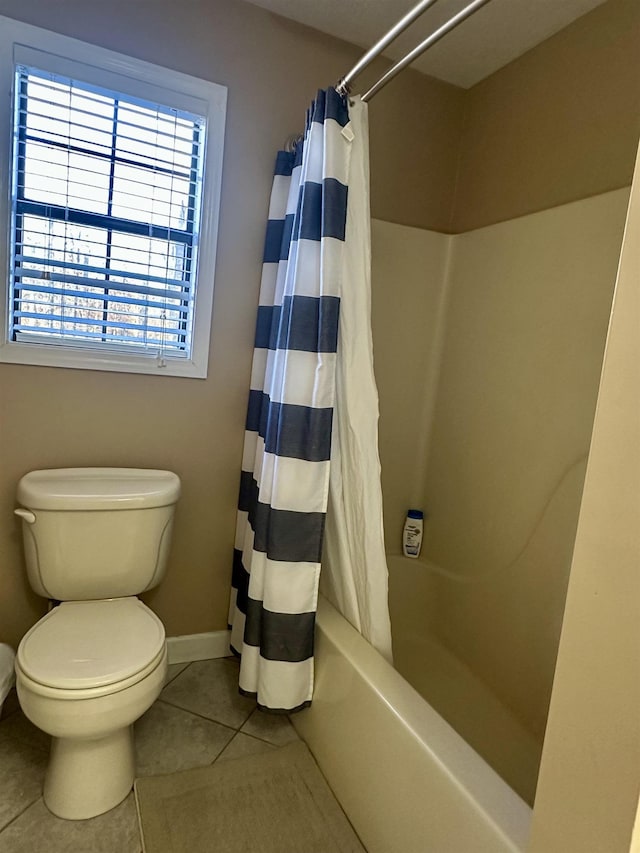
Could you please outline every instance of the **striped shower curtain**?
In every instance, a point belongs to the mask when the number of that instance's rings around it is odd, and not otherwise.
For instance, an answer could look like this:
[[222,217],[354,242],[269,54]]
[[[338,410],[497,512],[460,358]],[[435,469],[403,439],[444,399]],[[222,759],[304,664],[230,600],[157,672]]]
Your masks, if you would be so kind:
[[347,103],[333,89],[319,92],[308,113],[305,134],[293,152],[278,153],[269,212],[244,447],[234,558],[230,615],[232,651],[241,656],[240,690],[256,697],[260,708],[273,711],[293,711],[310,704],[313,686],[313,640],[321,555],[328,495],[342,265],[347,211],[347,182],[352,138]]

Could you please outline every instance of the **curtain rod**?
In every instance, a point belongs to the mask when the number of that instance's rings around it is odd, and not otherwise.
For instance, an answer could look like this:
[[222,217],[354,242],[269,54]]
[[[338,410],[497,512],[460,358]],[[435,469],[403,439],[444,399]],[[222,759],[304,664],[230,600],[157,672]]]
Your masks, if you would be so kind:
[[[362,100],[366,102],[374,96],[392,79],[414,61],[425,51],[454,29],[490,0],[474,0],[436,30],[402,59],[393,66],[362,96]],[[406,15],[369,51],[362,58],[339,82],[336,88],[339,93],[346,95],[350,90],[350,82],[402,32],[428,8],[438,0],[423,0]]]
[[488,2],[490,0],[474,0],[446,23],[436,30],[401,60],[393,66],[362,96],[362,100],[366,102],[378,93],[386,84],[430,47],[446,35]]
[[394,40],[430,7],[435,4],[438,0],[422,0],[413,8],[384,35],[356,64],[337,84],[336,89],[341,95],[349,94],[351,82]]

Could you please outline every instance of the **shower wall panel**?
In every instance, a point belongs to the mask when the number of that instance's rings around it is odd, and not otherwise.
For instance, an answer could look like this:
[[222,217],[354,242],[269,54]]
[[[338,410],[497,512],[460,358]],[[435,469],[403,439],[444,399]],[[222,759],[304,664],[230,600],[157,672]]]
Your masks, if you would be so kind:
[[446,292],[446,269],[452,237],[434,232],[398,225],[373,219],[372,224],[372,320],[374,343],[374,365],[380,400],[380,417],[379,435],[382,475],[386,548],[391,553],[400,553],[401,532],[407,508],[420,505],[422,498],[428,437],[435,393]]
[[462,581],[441,577],[436,588],[436,630],[443,642],[479,676],[537,737],[543,737],[611,304],[629,192],[624,189],[456,236],[452,247],[445,332],[422,499],[427,515],[424,555]]

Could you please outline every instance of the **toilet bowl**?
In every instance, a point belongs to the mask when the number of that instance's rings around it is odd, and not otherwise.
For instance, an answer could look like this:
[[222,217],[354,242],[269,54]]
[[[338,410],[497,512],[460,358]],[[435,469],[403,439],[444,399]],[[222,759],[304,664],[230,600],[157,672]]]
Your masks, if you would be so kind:
[[124,799],[132,787],[135,771],[132,724],[145,713],[160,693],[166,676],[167,656],[164,629],[158,617],[135,597],[99,601],[65,602],[54,608],[27,633],[20,644],[16,659],[16,681],[19,700],[25,714],[34,724],[54,738],[43,791],[44,803],[57,816],[69,819],[85,819],[108,811]]
[[27,575],[34,592],[58,603],[22,638],[16,657],[16,684],[19,701],[28,719],[53,738],[43,794],[46,805],[57,816],[69,819],[89,819],[116,806],[130,792],[135,774],[132,724],[147,710],[160,693],[166,676],[167,660],[165,632],[161,620],[135,596],[159,584],[166,571],[175,506],[180,493],[180,480],[174,473],[160,470],[112,468],[76,468],[35,471],[27,474],[18,483],[16,514],[21,518]]

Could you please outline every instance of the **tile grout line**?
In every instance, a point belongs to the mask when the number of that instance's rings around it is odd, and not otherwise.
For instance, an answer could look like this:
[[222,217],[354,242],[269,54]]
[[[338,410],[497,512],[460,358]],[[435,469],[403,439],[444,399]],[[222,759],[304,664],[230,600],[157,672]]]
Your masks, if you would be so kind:
[[[232,733],[229,739],[211,762],[212,767],[228,749],[239,734],[268,746],[273,749],[278,749],[282,744],[269,740],[263,736],[241,730],[257,712],[256,704],[247,712],[241,712],[243,718],[236,726],[184,707],[162,697],[158,696],[157,700],[169,708],[177,710],[201,720],[221,727]],[[6,831],[29,810],[41,801],[42,797],[41,793],[31,800],[0,829],[0,841]],[[27,738],[15,738],[12,734],[11,739],[44,753],[48,752],[47,747],[38,743],[33,743]],[[163,690],[178,679],[187,671],[193,662],[187,662],[182,669],[167,680],[163,686]],[[19,705],[10,712],[2,721],[16,718],[20,713],[24,714]],[[236,667],[236,660],[232,658],[222,659],[227,667]],[[139,843],[143,844],[143,839],[138,826],[138,835]],[[3,727],[0,723],[0,733]]]
[[[157,701],[206,721],[219,725],[234,731],[234,735],[224,748],[226,749],[234,738],[236,734],[241,734],[272,746],[278,747],[282,744],[275,743],[259,735],[242,731],[242,727],[247,723],[250,717],[254,714],[257,709],[253,709],[238,729],[226,723],[221,722],[205,716],[199,713],[175,704],[165,699],[159,698]],[[298,734],[297,738],[301,739]]]
[[188,669],[191,664],[187,663],[182,669],[166,681],[163,686],[163,690],[177,678],[184,673]]
[[229,729],[235,732],[239,732],[252,714],[253,710],[250,713],[244,720],[239,727],[236,727],[204,715],[200,713],[183,707],[163,698],[159,697],[156,701],[185,712],[208,722],[211,722]]
[[[276,748],[280,748],[281,745],[252,734],[245,732],[241,730],[237,730],[234,736],[228,743],[224,748],[223,751],[227,749],[230,745],[237,735],[241,734],[245,737],[247,737]],[[214,761],[222,754],[220,753]]]
[[0,838],[4,832],[30,808],[38,802],[42,798],[42,794],[39,794],[36,798],[27,805],[17,814],[4,826],[0,830]]
[[209,766],[213,766],[227,749],[228,749],[236,738],[240,731],[236,731],[229,741],[227,743],[211,762]]

